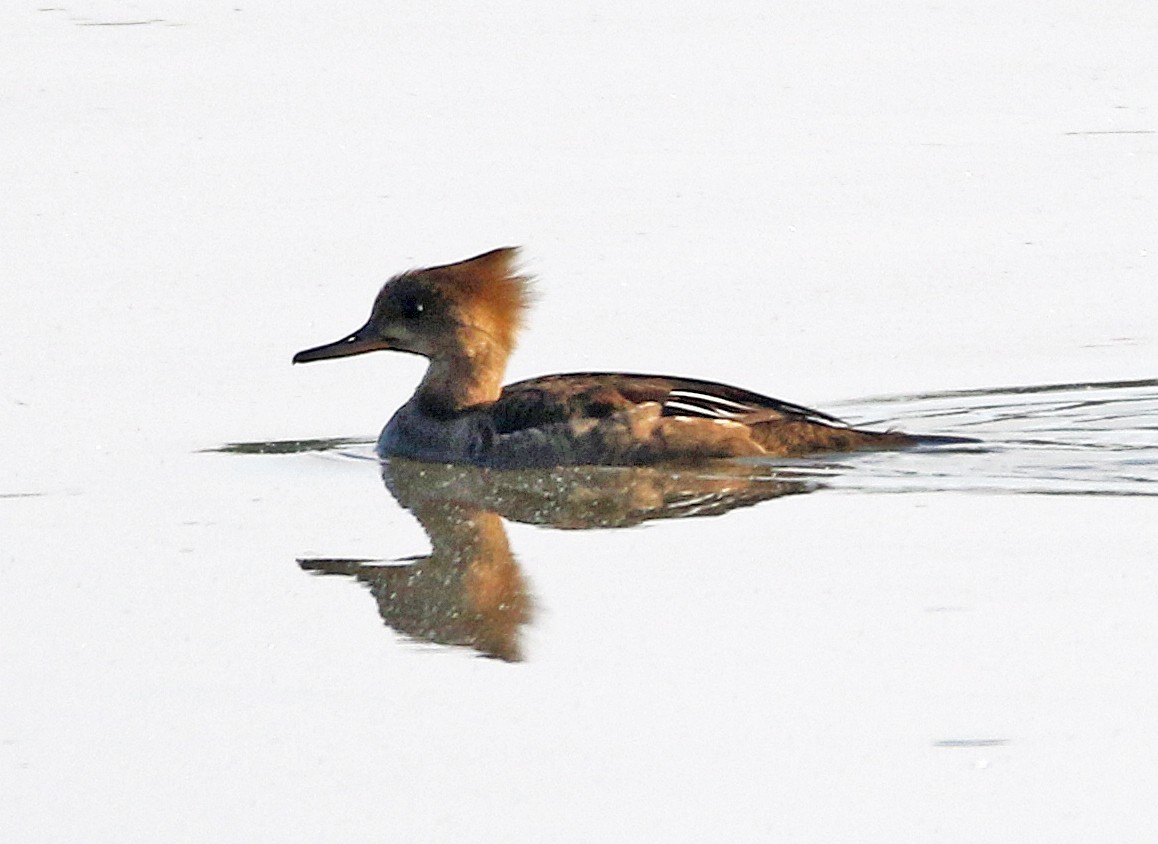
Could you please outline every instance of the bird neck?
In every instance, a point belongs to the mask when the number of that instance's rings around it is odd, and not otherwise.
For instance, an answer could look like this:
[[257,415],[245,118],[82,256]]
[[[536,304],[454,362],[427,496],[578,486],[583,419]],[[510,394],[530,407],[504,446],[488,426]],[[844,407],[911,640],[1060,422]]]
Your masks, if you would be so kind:
[[428,368],[415,396],[423,410],[434,416],[452,415],[475,406],[493,403],[499,398],[509,353],[492,343],[483,342],[458,348],[449,353],[432,357]]

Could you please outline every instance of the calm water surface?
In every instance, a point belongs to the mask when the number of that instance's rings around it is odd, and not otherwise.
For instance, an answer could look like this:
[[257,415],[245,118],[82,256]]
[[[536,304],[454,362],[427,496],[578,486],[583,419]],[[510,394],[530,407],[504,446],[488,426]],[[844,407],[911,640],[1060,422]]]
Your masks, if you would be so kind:
[[[385,625],[412,639],[448,646],[464,646],[506,660],[521,660],[520,628],[531,621],[532,598],[503,526],[505,520],[570,530],[634,527],[652,520],[715,516],[783,497],[831,491],[867,493],[929,492],[1022,495],[1158,496],[1158,378],[1123,382],[1029,386],[873,398],[844,403],[836,409],[857,424],[972,437],[976,442],[909,450],[754,461],[724,461],[697,469],[576,467],[553,470],[495,471],[394,460],[381,463],[381,475],[388,492],[419,520],[432,545],[429,554],[414,554],[414,549],[392,549],[399,556],[380,559],[302,557],[297,562],[305,572],[349,577],[369,587]],[[286,455],[327,452],[354,462],[376,462],[371,439],[339,438],[228,444],[218,450],[235,454]]]
[[[1150,842],[1158,825],[1158,542],[1156,382],[1035,384],[1154,377],[1158,187],[1153,0],[1100,4],[922,3],[672,4],[84,3],[5,3],[0,14],[4,156],[0,158],[0,407],[4,471],[0,476],[0,842],[466,841]],[[356,326],[387,275],[519,242],[543,294],[510,375],[623,367],[721,378],[865,423],[978,438],[976,445],[704,468],[490,473],[374,460],[369,441],[422,375],[418,360],[363,360],[300,372],[289,354]],[[846,397],[934,385],[1030,386],[821,403],[810,390]]]

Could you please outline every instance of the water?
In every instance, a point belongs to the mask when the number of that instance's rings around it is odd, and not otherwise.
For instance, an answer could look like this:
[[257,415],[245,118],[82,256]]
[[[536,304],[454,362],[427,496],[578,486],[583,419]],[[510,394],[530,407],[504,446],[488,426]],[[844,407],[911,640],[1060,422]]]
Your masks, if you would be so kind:
[[1047,385],[944,392],[870,399],[836,406],[839,412],[908,430],[926,430],[978,438],[978,444],[902,455],[891,461],[883,454],[817,467],[833,488],[867,491],[963,491],[996,493],[1073,494],[1123,496],[1154,496],[1158,489],[1158,380],[1143,379],[1135,381]]
[[[1019,495],[1155,496],[1158,488],[1158,379],[1122,382],[1046,385],[880,397],[843,403],[841,410],[862,424],[969,437],[975,441],[898,451],[865,452],[798,459],[723,461],[701,467],[571,467],[552,470],[497,471],[396,460],[382,463],[381,472],[387,491],[419,520],[432,545],[431,553],[382,559],[298,558],[303,571],[350,577],[370,588],[386,626],[414,640],[467,648],[511,662],[524,658],[519,640],[533,601],[502,524],[504,520],[569,530],[635,527],[651,520],[714,516],[787,496],[832,491],[861,494],[926,492]],[[372,440],[341,438],[225,444],[217,452],[252,455],[294,455],[328,453],[356,462],[376,462]]]
[[[799,485],[799,491],[835,489],[871,492],[961,491],[965,492],[1150,496],[1158,493],[1158,379],[959,390],[867,398],[835,403],[833,409],[862,427],[939,434],[975,439],[971,442],[898,451],[866,452],[805,458],[747,461],[753,479]],[[345,438],[226,444],[215,451],[244,454],[286,454],[333,451],[348,459],[375,460],[372,438]],[[630,487],[632,470],[603,468],[569,471],[589,474],[592,488]],[[693,501],[675,501],[647,518],[710,514],[728,509],[698,508]],[[552,473],[493,473],[514,479],[510,483],[531,485]],[[708,479],[717,476],[684,470],[673,477]],[[605,526],[593,511],[590,526]],[[624,522],[637,525],[641,518]]]
[[[1149,841],[1158,827],[1157,517],[1154,502],[1158,201],[1154,4],[1005,4],[645,4],[212,4],[159,0],[144,12],[105,0],[60,6],[10,2],[1,13],[5,154],[0,160],[0,537],[0,840],[25,842],[384,841]],[[654,371],[725,381],[870,424],[979,438],[976,445],[679,470],[592,470],[502,475],[376,461],[369,442],[422,376],[417,359],[374,355],[308,368],[289,366],[292,353],[355,328],[389,274],[520,243],[540,295],[507,380],[564,371]]]

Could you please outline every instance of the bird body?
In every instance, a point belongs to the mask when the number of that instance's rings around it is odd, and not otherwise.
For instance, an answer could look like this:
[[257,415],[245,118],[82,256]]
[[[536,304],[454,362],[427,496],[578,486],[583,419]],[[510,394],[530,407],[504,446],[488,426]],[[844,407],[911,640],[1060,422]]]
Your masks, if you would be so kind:
[[369,321],[343,340],[297,353],[295,363],[354,355],[384,348],[427,356],[431,364],[413,397],[394,414],[382,432],[376,447],[380,456],[501,468],[545,467],[564,465],[629,465],[759,456],[799,456],[820,452],[903,447],[957,440],[857,429],[827,414],[728,385],[689,378],[602,372],[550,375],[502,386],[502,378],[530,299],[529,280],[514,270],[517,249],[504,247],[455,264],[405,272],[389,280],[378,295]]

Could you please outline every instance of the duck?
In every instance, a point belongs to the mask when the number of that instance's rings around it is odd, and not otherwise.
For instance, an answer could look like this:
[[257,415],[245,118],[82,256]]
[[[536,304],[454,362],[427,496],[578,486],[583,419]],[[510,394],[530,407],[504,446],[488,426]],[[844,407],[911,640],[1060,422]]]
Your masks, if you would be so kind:
[[503,469],[546,468],[560,466],[632,466],[760,457],[793,458],[828,452],[892,449],[957,442],[959,438],[858,429],[831,415],[734,386],[693,378],[618,372],[582,372],[541,376],[503,386],[504,374],[533,297],[531,279],[518,271],[518,247],[501,247],[459,262],[402,272],[388,280],[377,295],[368,322],[342,339],[295,353],[294,365],[390,349],[427,358],[428,367],[413,396],[390,418],[377,440],[378,457]]

